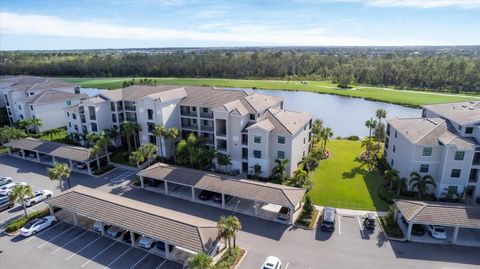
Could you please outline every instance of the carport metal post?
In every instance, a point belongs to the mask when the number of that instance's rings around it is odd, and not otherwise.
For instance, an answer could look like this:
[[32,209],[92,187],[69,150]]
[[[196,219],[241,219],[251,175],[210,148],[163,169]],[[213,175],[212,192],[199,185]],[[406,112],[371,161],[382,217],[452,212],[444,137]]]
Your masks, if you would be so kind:
[[453,237],[452,242],[454,244],[456,244],[458,236],[459,230],[459,226],[456,226],[454,229]]
[[191,189],[192,195],[191,193],[192,197],[192,201],[195,201],[195,189],[192,185]]
[[130,230],[129,233],[130,231],[130,238],[131,240],[130,239],[132,247],[135,247],[135,241],[134,232]]
[[54,212],[53,205],[52,207],[49,203],[48,208],[49,206],[49,212],[51,216],[54,216]]
[[292,224],[293,226],[294,222],[294,216],[296,211],[295,207],[290,207],[290,224]]
[[38,152],[36,152],[37,162],[40,162],[40,153]]
[[51,155],[52,157],[52,164],[55,164],[56,160],[55,161],[55,156]]
[[92,175],[90,164],[90,162],[86,162],[87,166],[88,174],[91,175]]
[[75,212],[72,212],[73,219],[75,227],[76,226],[78,226],[78,222],[77,215]]
[[12,154],[11,150],[13,149],[9,146],[7,148],[9,156],[10,155]]
[[73,170],[73,163],[71,159],[69,159],[69,165],[71,170]]
[[410,240],[412,231],[413,224],[410,222],[408,222],[407,236],[407,240]]
[[259,205],[257,201],[254,201],[254,207],[255,213],[255,217],[258,217],[258,207]]
[[25,153],[23,149],[20,149],[21,155],[22,153],[22,158],[25,158]]
[[169,244],[165,242],[164,241],[165,247],[165,251],[166,259],[169,260],[171,259],[170,250],[169,251],[170,244]]
[[165,194],[168,195],[168,183],[165,179],[164,181],[165,187]]
[[101,221],[99,221],[101,228],[101,232],[102,236],[105,236],[106,231],[105,230],[104,223]]
[[222,208],[225,208],[225,194],[223,193],[221,194],[222,202]]
[[140,176],[141,189],[142,188],[144,188],[144,180],[143,176]]

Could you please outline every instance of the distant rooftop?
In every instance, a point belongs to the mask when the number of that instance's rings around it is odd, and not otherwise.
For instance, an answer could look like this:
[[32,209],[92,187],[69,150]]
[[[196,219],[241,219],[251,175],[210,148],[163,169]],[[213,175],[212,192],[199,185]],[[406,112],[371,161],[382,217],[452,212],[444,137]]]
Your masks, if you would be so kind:
[[42,93],[31,96],[26,97],[22,99],[21,100],[21,101],[32,104],[42,104],[59,102],[73,99],[77,99],[88,98],[88,95],[84,94],[78,94],[72,93],[56,90],[47,90],[43,92]]
[[298,133],[312,118],[311,114],[306,112],[300,112],[281,110],[282,109],[269,108],[266,112],[258,121],[257,123],[249,127],[250,128],[260,127],[261,128],[268,131],[273,131],[294,134]]
[[470,102],[446,103],[445,104],[427,105],[423,106],[423,108],[430,110],[443,117],[462,125],[480,122],[480,101],[468,101]]

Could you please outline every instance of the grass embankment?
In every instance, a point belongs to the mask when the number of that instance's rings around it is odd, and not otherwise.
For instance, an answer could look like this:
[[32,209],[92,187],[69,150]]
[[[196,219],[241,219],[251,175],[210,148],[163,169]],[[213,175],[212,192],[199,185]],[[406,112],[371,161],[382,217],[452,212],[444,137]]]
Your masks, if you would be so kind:
[[[278,90],[284,90],[305,91],[353,97],[398,104],[408,106],[417,107],[422,105],[472,100],[480,97],[430,92],[397,90],[377,87],[356,86],[352,89],[339,89],[335,84],[328,81],[307,81],[303,83],[299,81],[271,80],[254,80],[232,79],[194,78],[151,78],[157,80],[157,84],[174,85],[197,86],[211,86],[235,88],[252,88]],[[114,89],[121,88],[124,81],[133,79],[129,77],[121,78],[63,78],[64,80],[80,84],[83,87],[87,87],[109,89]],[[136,78],[137,80],[142,78]]]
[[329,159],[321,161],[319,166],[313,173],[311,177],[313,187],[309,194],[314,204],[318,204],[326,206],[363,210],[370,210],[383,211],[387,210],[389,205],[378,196],[378,188],[383,184],[383,180],[377,170],[368,172],[365,164],[358,161],[357,158],[362,153],[361,142],[357,141],[339,140],[333,140],[328,142],[327,147],[330,151],[331,155]]

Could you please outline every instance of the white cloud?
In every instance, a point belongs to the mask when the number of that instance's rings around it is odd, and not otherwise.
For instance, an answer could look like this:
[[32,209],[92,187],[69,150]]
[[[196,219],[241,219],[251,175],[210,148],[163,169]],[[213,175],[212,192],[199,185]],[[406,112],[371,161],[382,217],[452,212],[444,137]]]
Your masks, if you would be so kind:
[[147,27],[125,26],[105,22],[91,21],[83,21],[79,19],[69,20],[51,16],[28,14],[18,14],[6,12],[0,12],[0,31],[2,35],[33,36],[111,40],[112,44],[117,45],[119,40],[127,40],[169,42],[182,41],[193,46],[206,43],[227,45],[304,45],[308,46],[323,45],[343,45],[347,46],[356,45],[438,45],[429,41],[381,40],[375,40],[351,37],[328,35],[326,29],[320,28],[296,29],[286,29],[280,25],[270,25],[249,23],[230,23],[206,24],[194,30],[184,30],[156,27]]
[[296,1],[306,3],[310,3],[317,2],[315,3],[336,2],[346,2],[357,3],[374,6],[393,7],[403,7],[426,8],[436,8],[449,7],[472,8],[480,8],[480,0],[321,0],[318,2],[314,0],[294,0]]

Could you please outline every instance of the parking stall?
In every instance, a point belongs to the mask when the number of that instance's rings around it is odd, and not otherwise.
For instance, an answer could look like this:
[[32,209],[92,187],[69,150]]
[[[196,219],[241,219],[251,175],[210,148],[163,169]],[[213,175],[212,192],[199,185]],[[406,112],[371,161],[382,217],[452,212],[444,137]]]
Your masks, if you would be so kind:
[[63,222],[71,222],[75,227],[79,226],[96,232],[104,238],[108,238],[112,241],[111,250],[105,250],[106,254],[110,251],[118,253],[130,251],[130,248],[144,250],[149,254],[157,256],[183,264],[191,256],[199,252],[203,252],[213,255],[218,251],[219,243],[216,223],[211,221],[155,206],[97,190],[81,186],[77,186],[46,201],[52,213]]
[[283,223],[292,223],[299,212],[301,208],[301,199],[305,193],[304,189],[281,185],[261,182],[250,180],[233,178],[223,175],[181,167],[157,163],[139,172],[142,188],[164,194],[237,212]]
[[395,200],[397,222],[406,235],[408,241],[413,241],[431,243],[448,243],[469,246],[480,246],[480,207],[473,205],[468,205],[456,203],[417,201],[401,200]]

